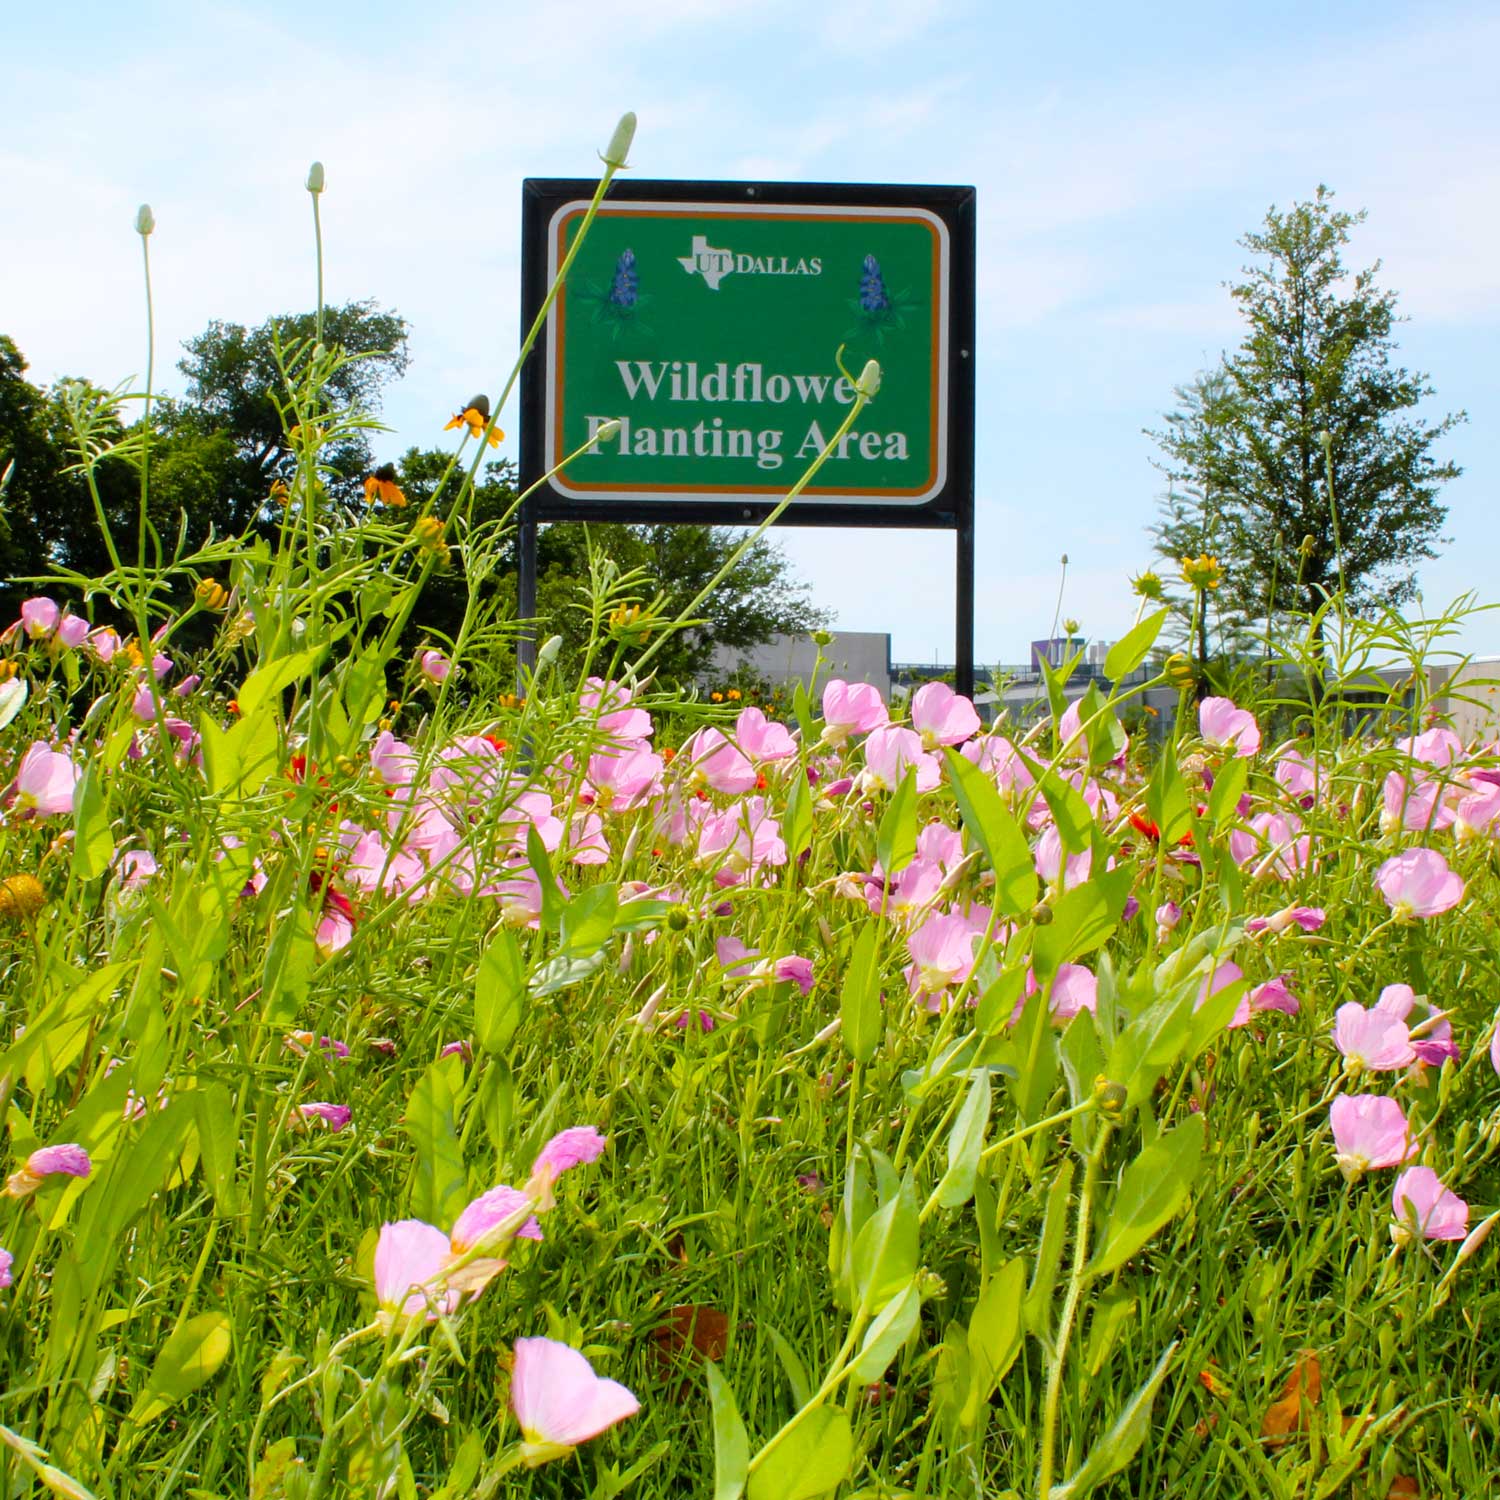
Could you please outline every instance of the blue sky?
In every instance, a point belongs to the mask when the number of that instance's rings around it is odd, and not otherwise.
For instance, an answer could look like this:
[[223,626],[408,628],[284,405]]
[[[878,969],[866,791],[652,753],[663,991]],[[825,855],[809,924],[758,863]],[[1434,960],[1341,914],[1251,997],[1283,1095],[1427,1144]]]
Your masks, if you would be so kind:
[[[249,323],[310,304],[314,267],[304,173],[314,157],[328,168],[324,214],[329,300],[373,296],[411,320],[413,366],[386,402],[382,452],[435,443],[456,400],[500,383],[517,336],[519,183],[528,175],[588,175],[621,110],[640,115],[633,165],[639,176],[974,183],[979,192],[977,656],[1015,662],[1052,621],[1060,553],[1072,559],[1065,608],[1092,638],[1113,638],[1134,616],[1127,578],[1145,564],[1160,485],[1145,436],[1182,383],[1239,339],[1224,283],[1245,259],[1235,240],[1265,215],[1329,183],[1343,207],[1369,209],[1350,263],[1384,262],[1380,282],[1401,294],[1401,358],[1436,384],[1433,413],[1464,408],[1471,417],[1446,446],[1466,471],[1445,493],[1452,546],[1420,575],[1430,608],[1469,590],[1500,599],[1495,353],[1500,302],[1500,108],[1494,83],[1500,14],[1489,4],[1145,4],[1008,5],[971,0],[764,0],[734,8],[696,0],[491,5],[81,3],[65,12],[9,5],[0,20],[8,99],[0,157],[0,319],[43,380],[76,373],[109,383],[143,372],[145,342],[135,204],[152,203],[159,369],[214,316]],[[898,660],[952,659],[952,541],[946,534],[786,532],[787,552],[844,629],[890,630]],[[1480,617],[1465,640],[1476,651],[1500,650],[1500,625]]]

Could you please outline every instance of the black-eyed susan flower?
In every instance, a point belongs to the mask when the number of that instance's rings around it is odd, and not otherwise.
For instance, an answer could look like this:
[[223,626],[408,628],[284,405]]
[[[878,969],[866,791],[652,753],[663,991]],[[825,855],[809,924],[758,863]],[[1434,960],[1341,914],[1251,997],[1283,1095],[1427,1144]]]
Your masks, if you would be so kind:
[[[487,396],[481,393],[471,398],[462,411],[456,414],[444,427],[444,431],[467,427],[469,435],[477,439],[483,437],[485,428],[491,419],[491,408]],[[505,435],[497,426],[489,434],[488,441],[490,446],[497,447]]]
[[406,507],[408,500],[396,481],[396,470],[393,464],[387,463],[382,465],[364,479],[363,486],[366,499],[371,502],[378,502],[394,508]]
[[1184,557],[1179,560],[1183,579],[1190,587],[1201,591],[1218,589],[1224,577],[1223,567],[1216,557],[1205,553],[1195,557]]

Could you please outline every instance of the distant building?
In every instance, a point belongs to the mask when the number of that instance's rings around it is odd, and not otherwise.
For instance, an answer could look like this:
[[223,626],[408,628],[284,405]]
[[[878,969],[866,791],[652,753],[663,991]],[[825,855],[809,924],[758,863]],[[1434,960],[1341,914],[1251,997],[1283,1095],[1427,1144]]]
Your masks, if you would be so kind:
[[[810,680],[820,650],[809,634],[779,635],[764,645],[751,648],[719,647],[714,654],[713,671],[724,678],[741,668],[775,686],[788,686]],[[824,663],[820,676],[820,685],[833,678],[873,684],[888,701],[892,687],[889,633],[835,632],[829,645],[822,648]]]

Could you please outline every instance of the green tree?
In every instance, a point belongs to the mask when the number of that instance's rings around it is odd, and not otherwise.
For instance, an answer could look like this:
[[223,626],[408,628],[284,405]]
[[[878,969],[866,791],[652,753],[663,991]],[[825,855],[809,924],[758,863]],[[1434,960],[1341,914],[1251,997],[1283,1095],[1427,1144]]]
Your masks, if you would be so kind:
[[[166,449],[158,461],[165,468],[163,506],[185,508],[193,521],[213,522],[220,531],[236,532],[273,520],[272,485],[294,467],[286,431],[295,419],[287,413],[287,361],[315,336],[315,315],[305,312],[272,318],[252,329],[215,319],[204,333],[188,341],[179,368],[188,381],[184,400],[164,404],[159,418]],[[408,368],[407,323],[395,313],[382,311],[372,299],[324,308],[323,343],[352,357],[325,384],[323,399],[328,408],[355,406],[370,414],[378,411],[382,389]],[[362,502],[361,482],[372,466],[371,448],[364,429],[345,430],[323,449],[324,481],[333,500],[354,504]]]
[[[59,585],[25,581],[44,577],[55,567],[67,567],[91,577],[105,571],[110,564],[84,479],[68,470],[77,459],[59,393],[36,386],[26,379],[27,362],[11,338],[0,334],[0,629],[14,619],[22,599],[44,591],[60,599],[72,593]],[[121,462],[105,462],[97,473],[105,512],[118,532],[132,512],[137,492],[135,472]]]
[[[1461,471],[1434,451],[1442,438],[1465,417],[1461,412],[1428,423],[1417,410],[1434,391],[1427,378],[1394,362],[1397,296],[1376,286],[1379,263],[1351,275],[1342,259],[1352,231],[1366,216],[1335,209],[1330,190],[1320,186],[1311,201],[1268,212],[1263,229],[1240,242],[1256,259],[1229,288],[1246,323],[1245,337],[1221,365],[1226,400],[1207,411],[1186,407],[1153,433],[1173,484],[1197,487],[1222,524],[1225,607],[1258,621],[1292,612],[1313,613],[1341,586],[1351,610],[1401,604],[1415,592],[1414,564],[1435,556],[1446,511],[1436,500],[1442,485]],[[1165,529],[1175,535],[1176,521],[1168,514]]]

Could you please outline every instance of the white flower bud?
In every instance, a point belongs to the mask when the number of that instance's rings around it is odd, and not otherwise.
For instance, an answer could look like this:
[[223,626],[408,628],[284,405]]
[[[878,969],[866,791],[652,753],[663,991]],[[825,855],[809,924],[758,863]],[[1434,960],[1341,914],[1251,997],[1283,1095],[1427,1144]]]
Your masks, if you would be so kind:
[[620,119],[602,157],[606,165],[616,169],[625,168],[628,164],[626,159],[636,130],[637,120],[635,112],[626,112]]
[[878,392],[881,382],[881,370],[878,361],[871,359],[866,362],[857,384],[857,388],[866,400],[873,399]]
[[325,171],[321,161],[314,161],[309,168],[306,180],[306,189],[313,194],[321,194],[325,187]]
[[154,231],[155,225],[154,215],[149,204],[141,204],[138,208],[135,220],[135,231],[143,237],[147,237]]

